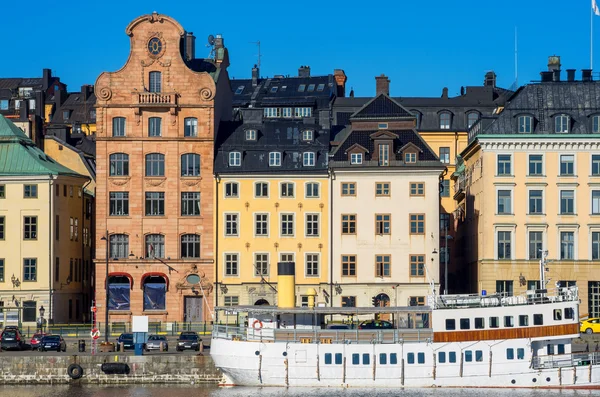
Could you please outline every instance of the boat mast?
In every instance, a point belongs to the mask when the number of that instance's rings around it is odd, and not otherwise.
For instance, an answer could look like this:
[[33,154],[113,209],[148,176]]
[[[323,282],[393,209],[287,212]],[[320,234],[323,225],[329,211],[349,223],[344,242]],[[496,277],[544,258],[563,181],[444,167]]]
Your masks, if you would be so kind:
[[540,272],[540,289],[545,289],[547,285],[548,282],[545,275],[547,262],[548,250],[543,250],[541,251],[542,257],[539,262],[540,266],[539,270]]

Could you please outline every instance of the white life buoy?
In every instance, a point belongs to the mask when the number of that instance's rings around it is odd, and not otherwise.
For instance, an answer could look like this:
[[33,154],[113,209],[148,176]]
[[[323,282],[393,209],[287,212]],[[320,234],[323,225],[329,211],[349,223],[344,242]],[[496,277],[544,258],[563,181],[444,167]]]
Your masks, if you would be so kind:
[[260,331],[263,327],[263,323],[259,320],[257,319],[253,322],[252,327],[253,329],[257,331]]

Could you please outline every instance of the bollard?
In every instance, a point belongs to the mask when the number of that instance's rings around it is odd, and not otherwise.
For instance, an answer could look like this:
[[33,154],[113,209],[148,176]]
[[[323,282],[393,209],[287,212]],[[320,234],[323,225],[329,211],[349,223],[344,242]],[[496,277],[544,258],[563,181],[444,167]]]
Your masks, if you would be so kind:
[[163,342],[160,342],[159,349],[160,352],[163,352],[164,351],[164,347]]
[[202,342],[200,340],[200,353],[203,353],[204,351],[204,346]]
[[124,352],[124,343],[122,340],[119,344],[119,350],[120,352]]

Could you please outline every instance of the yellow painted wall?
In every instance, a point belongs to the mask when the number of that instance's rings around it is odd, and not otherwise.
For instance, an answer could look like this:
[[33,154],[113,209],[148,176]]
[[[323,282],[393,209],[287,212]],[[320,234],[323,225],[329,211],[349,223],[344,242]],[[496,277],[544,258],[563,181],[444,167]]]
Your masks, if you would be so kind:
[[69,146],[63,145],[53,139],[45,139],[44,149],[45,153],[64,166],[82,175],[84,175],[90,178],[90,183],[86,185],[85,190],[94,196],[96,186],[92,175],[91,175],[79,153],[71,149]]

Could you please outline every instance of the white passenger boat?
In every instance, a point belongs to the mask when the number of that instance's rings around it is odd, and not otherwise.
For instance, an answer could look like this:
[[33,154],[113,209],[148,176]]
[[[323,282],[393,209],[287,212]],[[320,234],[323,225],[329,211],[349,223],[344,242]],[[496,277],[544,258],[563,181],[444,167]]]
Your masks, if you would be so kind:
[[[281,307],[293,302],[293,288],[282,281],[294,271],[279,264],[278,300],[280,307],[254,306],[223,307],[219,309],[248,315],[247,325],[243,327],[220,325],[214,326],[211,344],[211,355],[215,364],[223,373],[223,385],[265,386],[356,387],[447,387],[600,389],[600,352],[572,353],[572,339],[579,337],[578,287],[557,288],[554,292],[544,289],[527,292],[524,296],[483,295],[430,295],[427,307],[345,308],[321,307],[311,299],[309,307]],[[340,316],[350,316],[354,319],[389,314],[395,326],[391,329],[329,329],[325,323]]]

